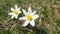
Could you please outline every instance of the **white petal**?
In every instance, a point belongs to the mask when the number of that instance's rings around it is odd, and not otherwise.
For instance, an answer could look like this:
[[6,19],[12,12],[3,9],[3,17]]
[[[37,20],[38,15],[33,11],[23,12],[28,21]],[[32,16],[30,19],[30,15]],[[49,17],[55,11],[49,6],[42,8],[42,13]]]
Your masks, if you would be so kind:
[[8,15],[13,15],[12,11],[11,13],[8,13]]
[[20,11],[20,8],[16,9],[19,11]]
[[25,16],[26,14],[27,16],[27,13],[23,8],[22,10]]
[[13,19],[15,17],[13,16],[10,18]]
[[23,13],[20,11],[18,11],[18,13]]
[[36,15],[33,16],[33,19],[36,19],[40,16],[36,14]]
[[19,7],[18,9],[19,11],[21,7]]
[[31,26],[33,26],[34,28],[35,24],[35,21],[33,20],[31,21],[30,22]]
[[18,13],[22,13],[20,10],[20,8],[16,9],[18,10]]
[[25,26],[24,27],[28,25],[29,23],[29,21],[25,21],[25,23],[21,26]]
[[37,11],[35,9],[32,14],[32,15],[36,14]]
[[14,11],[14,8],[11,8],[11,11]]
[[32,10],[30,6],[28,9],[28,13],[32,13]]
[[15,5],[15,9],[19,8],[17,7],[19,6]]
[[20,20],[26,20],[26,17],[22,17],[20,18],[18,19]]
[[23,13],[19,10],[18,9],[18,14],[21,13]]
[[17,20],[18,16],[18,15],[16,15],[15,17]]

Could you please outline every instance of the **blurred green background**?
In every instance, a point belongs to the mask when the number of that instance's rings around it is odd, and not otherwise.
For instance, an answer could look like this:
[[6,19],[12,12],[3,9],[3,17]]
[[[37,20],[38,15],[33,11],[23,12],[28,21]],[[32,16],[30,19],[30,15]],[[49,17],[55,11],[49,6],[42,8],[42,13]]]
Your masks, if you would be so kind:
[[[0,0],[0,34],[60,34],[60,0]],[[23,21],[21,21],[14,19],[12,21],[10,17],[12,17],[8,15],[9,12],[11,7],[15,7],[13,6],[18,5],[20,7],[22,8],[20,9],[24,8],[22,9],[28,10],[28,6],[29,8],[31,6],[33,10],[36,10],[38,15],[41,16],[39,18],[34,21],[36,21],[35,24],[36,22],[35,27],[31,27],[33,26],[29,25],[25,27],[20,26],[22,25]],[[21,16],[22,16],[22,15],[21,14]]]

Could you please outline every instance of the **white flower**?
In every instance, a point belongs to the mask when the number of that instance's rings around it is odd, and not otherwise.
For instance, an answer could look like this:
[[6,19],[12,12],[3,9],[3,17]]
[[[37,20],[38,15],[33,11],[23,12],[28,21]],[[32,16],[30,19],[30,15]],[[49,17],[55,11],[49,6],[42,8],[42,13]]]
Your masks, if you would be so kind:
[[13,8],[11,8],[11,11],[13,11],[7,14],[11,15],[11,19],[13,19],[15,17],[17,19],[19,14],[21,13],[20,8],[19,9],[17,5],[15,5],[15,9]]
[[36,13],[36,11],[32,12],[31,6],[30,8],[29,6],[28,11],[27,13],[23,8],[22,10],[25,16],[18,19],[21,20],[26,20],[24,24],[21,26],[27,26],[30,22],[31,26],[34,26],[35,25],[35,21],[33,21],[39,17]]

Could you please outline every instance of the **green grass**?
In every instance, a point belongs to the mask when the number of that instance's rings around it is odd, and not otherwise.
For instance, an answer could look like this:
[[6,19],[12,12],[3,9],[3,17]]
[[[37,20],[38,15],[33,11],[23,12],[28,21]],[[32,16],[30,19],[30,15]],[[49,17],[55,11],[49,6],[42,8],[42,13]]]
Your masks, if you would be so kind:
[[[0,0],[0,34],[60,34],[60,0]],[[10,17],[12,17],[8,15],[9,12],[11,7],[13,7],[17,4],[20,8],[21,6],[21,9],[23,9],[27,10],[29,6],[30,7],[31,6],[33,10],[36,10],[38,15],[40,16],[36,21],[35,19],[36,23],[35,21],[36,24],[35,27],[33,27],[29,25],[26,27],[22,27],[21,25],[23,24],[19,22],[21,21],[14,19],[12,21]],[[23,15],[22,13],[19,17]],[[18,22],[18,23],[17,24],[17,22]]]

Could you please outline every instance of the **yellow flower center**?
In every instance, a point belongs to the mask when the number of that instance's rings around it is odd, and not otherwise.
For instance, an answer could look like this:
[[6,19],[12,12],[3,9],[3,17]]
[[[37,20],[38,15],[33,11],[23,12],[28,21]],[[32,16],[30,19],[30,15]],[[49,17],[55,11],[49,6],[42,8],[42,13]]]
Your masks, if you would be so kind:
[[19,11],[15,10],[12,12],[17,15],[19,13],[17,12]]
[[32,17],[29,13],[26,17],[28,21],[29,19],[29,21],[32,20]]

